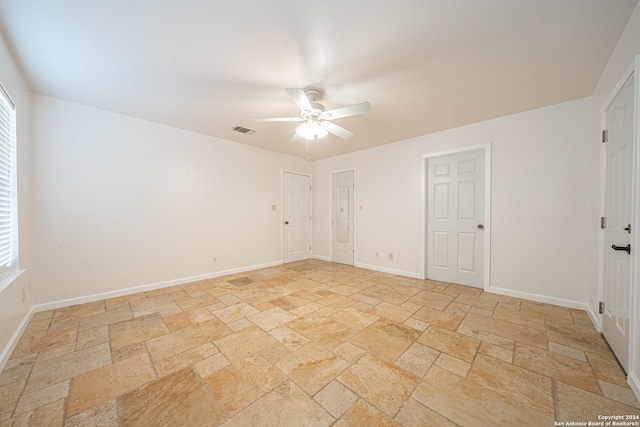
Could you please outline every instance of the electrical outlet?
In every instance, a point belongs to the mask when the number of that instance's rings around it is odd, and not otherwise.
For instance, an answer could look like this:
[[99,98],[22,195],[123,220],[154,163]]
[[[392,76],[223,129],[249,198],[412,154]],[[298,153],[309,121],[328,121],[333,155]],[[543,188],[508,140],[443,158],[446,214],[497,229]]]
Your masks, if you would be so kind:
[[212,258],[212,263],[216,263],[217,261],[217,257],[215,256],[213,257]]
[[394,259],[394,255],[393,253],[389,253],[388,255],[388,259],[392,261]]
[[26,299],[26,290],[24,289],[22,289],[22,301],[24,302]]
[[278,210],[277,209],[277,205],[273,204],[271,206],[271,210],[274,211]]
[[375,254],[376,259],[377,258],[379,257],[379,253],[377,251]]

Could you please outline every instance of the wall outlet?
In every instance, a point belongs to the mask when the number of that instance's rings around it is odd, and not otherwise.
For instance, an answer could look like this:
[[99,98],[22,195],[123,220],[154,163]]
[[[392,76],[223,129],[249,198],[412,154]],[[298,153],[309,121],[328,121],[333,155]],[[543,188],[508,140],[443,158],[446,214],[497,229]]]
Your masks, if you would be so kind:
[[214,256],[212,258],[212,263],[216,263],[217,262],[217,258],[218,257]]
[[24,289],[22,289],[22,301],[24,302],[26,299],[26,290]]
[[278,210],[277,209],[277,205],[273,204],[271,206],[271,210],[274,211]]
[[379,256],[379,252],[376,252],[375,255],[376,258],[380,257]]
[[394,259],[394,255],[393,253],[389,253],[388,255],[388,259],[392,261]]

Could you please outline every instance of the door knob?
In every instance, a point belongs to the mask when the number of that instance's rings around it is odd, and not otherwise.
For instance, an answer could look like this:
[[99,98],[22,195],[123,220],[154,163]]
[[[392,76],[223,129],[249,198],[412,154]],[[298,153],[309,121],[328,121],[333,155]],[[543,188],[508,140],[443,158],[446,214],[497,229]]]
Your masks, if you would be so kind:
[[285,221],[284,224],[287,225],[289,224],[289,221]]
[[484,225],[482,224],[478,224],[477,227],[478,229],[482,230],[484,229]]
[[625,246],[620,246],[612,245],[612,249],[616,250],[617,251],[626,251],[629,255],[631,251],[631,249],[630,244],[629,244]]

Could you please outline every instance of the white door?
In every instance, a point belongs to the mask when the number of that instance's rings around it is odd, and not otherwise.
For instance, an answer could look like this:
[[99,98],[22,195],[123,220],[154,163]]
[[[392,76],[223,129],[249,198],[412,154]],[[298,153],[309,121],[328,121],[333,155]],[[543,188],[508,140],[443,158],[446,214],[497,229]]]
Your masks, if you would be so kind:
[[472,151],[431,158],[428,161],[427,252],[427,279],[483,288],[484,246],[484,151]]
[[625,370],[628,370],[629,350],[629,313],[631,258],[626,248],[630,251],[631,231],[635,232],[631,223],[632,172],[634,101],[634,83],[632,74],[606,111],[606,121],[608,140],[605,145],[606,155],[605,172],[605,210],[606,224],[604,232],[604,293],[603,334]]
[[311,215],[310,211],[311,187],[309,176],[285,172],[283,177],[284,183],[284,263],[292,262],[310,258],[311,252]]
[[345,264],[354,265],[354,240],[353,242],[354,230],[354,175],[354,171],[346,171],[332,174],[332,188],[333,192],[332,199],[332,230],[333,248],[332,261]]

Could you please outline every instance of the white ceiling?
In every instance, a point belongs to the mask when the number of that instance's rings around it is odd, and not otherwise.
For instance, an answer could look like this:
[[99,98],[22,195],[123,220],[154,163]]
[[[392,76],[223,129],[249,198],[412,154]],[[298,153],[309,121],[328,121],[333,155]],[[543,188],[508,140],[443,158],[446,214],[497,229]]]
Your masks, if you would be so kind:
[[[522,111],[589,96],[638,0],[292,0],[0,0],[0,28],[33,91],[43,94],[305,158],[320,159]],[[357,135],[346,141],[331,135],[306,149],[304,142],[289,142],[297,123],[256,123],[250,118],[296,116],[300,111],[286,93],[286,88],[318,87],[326,93],[321,101],[328,110],[368,100],[374,108],[372,114],[335,120]],[[250,136],[229,130],[239,124],[258,131]]]

